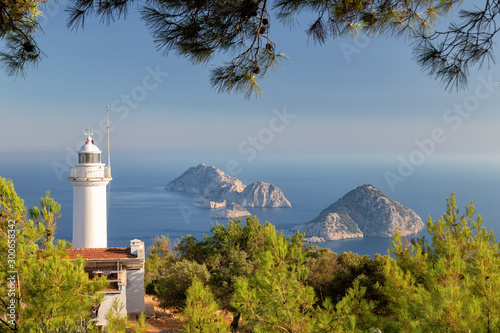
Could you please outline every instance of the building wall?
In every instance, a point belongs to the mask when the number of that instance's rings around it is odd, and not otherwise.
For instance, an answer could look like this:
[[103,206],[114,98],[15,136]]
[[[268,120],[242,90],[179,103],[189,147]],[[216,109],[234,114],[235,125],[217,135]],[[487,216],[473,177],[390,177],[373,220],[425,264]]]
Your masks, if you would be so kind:
[[144,292],[145,294],[144,285],[144,268],[138,270],[127,270],[127,313],[140,313],[145,312],[145,305]]
[[115,294],[106,294],[99,308],[97,320],[96,325],[106,326],[108,321],[104,318],[111,307],[114,299],[118,299],[123,306],[121,313],[123,316],[127,316],[126,306],[127,302],[125,288],[124,288],[121,293]]

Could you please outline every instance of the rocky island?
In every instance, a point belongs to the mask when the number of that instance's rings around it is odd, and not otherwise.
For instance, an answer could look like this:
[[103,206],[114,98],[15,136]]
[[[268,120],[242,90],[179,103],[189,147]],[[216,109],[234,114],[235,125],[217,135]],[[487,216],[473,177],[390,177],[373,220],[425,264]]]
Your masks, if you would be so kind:
[[305,232],[307,241],[316,242],[353,238],[370,237],[377,237],[388,238],[392,237],[397,228],[403,236],[407,236],[416,234],[423,230],[425,226],[420,217],[412,210],[389,198],[377,188],[372,185],[364,185],[356,188],[322,211],[318,216],[308,223],[294,227],[293,230]]
[[216,213],[211,216],[212,219],[226,219],[231,220],[248,216],[252,215],[251,214],[251,213],[243,207],[239,205],[234,203],[231,203],[226,206],[226,209]]
[[198,166],[189,168],[182,175],[168,183],[165,189],[171,191],[180,191],[194,194],[199,196],[195,200],[194,205],[198,207],[207,208],[223,208],[232,203],[234,203],[242,207],[249,207],[253,208],[258,207],[287,208],[291,207],[290,203],[279,188],[272,184],[261,182],[255,182],[247,186],[236,178],[227,175],[221,170],[212,166],[208,166],[200,163]]

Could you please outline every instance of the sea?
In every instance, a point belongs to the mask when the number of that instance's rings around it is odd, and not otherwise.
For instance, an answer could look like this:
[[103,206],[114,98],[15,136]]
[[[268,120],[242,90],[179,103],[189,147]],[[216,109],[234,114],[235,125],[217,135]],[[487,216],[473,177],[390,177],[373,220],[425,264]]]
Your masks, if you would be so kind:
[[[193,207],[194,195],[164,190],[166,184],[180,175],[190,167],[202,163],[215,166],[238,178],[245,184],[260,181],[269,182],[279,187],[292,204],[292,208],[255,208],[247,210],[260,219],[261,223],[268,221],[288,235],[292,235],[291,227],[310,221],[324,209],[350,191],[363,184],[372,184],[394,200],[412,209],[426,222],[430,216],[435,221],[446,211],[446,199],[454,190],[461,213],[472,199],[477,211],[482,217],[487,228],[500,234],[500,162],[487,163],[428,160],[418,165],[401,165],[401,161],[396,158],[350,158],[311,154],[307,156],[270,154],[261,156],[250,162],[229,154],[146,151],[141,153],[118,151],[113,153],[111,163],[112,179],[109,190],[108,235],[108,246],[115,247],[129,246],[131,239],[143,240],[148,248],[155,237],[166,235],[175,243],[184,236],[192,235],[198,239],[210,234],[210,230],[216,222],[224,224],[228,222],[211,219],[213,210]],[[37,205],[47,190],[61,206],[61,217],[57,224],[56,238],[72,241],[72,186],[68,179],[68,167],[74,165],[75,157],[68,153],[16,152],[0,154],[0,176],[13,180],[18,195],[25,200],[27,208]],[[327,242],[318,244],[340,254],[349,251],[364,255],[386,254],[392,243],[392,239],[376,238],[362,238]],[[429,236],[424,230],[413,238]]]

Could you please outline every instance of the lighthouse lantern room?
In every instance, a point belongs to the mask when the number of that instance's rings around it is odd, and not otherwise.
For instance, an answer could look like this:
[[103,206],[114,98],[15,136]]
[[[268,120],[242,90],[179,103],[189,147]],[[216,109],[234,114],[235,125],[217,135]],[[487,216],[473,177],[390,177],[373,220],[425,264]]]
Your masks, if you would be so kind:
[[106,185],[112,180],[110,166],[106,166],[101,160],[101,155],[102,151],[95,145],[92,137],[93,133],[88,129],[85,133],[88,138],[78,153],[78,163],[69,170],[69,180],[73,186],[73,248],[107,248],[107,210]]

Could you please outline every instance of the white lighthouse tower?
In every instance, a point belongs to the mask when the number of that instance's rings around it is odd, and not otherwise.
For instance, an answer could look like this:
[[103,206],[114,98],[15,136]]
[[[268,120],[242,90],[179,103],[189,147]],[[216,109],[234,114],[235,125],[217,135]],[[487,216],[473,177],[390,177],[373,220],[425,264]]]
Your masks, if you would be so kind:
[[73,186],[73,248],[107,248],[107,210],[106,185],[112,180],[110,167],[101,162],[101,150],[94,143],[90,129],[86,129],[87,140],[78,153],[78,162],[75,167],[70,168],[69,173],[69,180]]

